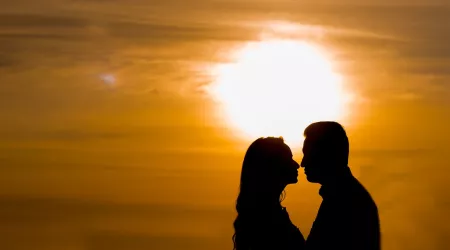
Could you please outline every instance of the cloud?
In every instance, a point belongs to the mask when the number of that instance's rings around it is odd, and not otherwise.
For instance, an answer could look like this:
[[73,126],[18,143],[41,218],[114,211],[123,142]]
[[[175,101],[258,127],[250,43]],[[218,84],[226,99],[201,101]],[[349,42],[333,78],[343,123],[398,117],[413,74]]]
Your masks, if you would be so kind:
[[48,141],[62,141],[66,142],[85,141],[108,140],[113,140],[122,138],[126,137],[130,137],[130,133],[125,132],[113,131],[90,131],[83,129],[63,129],[41,130],[34,130],[30,129],[19,134],[11,131],[12,130],[6,130],[0,131],[1,136],[4,140],[9,141]]
[[36,247],[43,247],[47,249],[78,247],[95,250],[110,249],[199,249],[206,244],[209,248],[220,249],[228,249],[217,247],[226,243],[230,244],[228,235],[217,236],[213,234],[220,235],[220,223],[224,223],[232,213],[231,209],[198,206],[185,204],[166,204],[162,201],[153,201],[153,204],[108,202],[98,200],[36,197],[28,196],[1,196],[0,201],[1,208],[0,215],[2,222],[0,230],[7,232],[2,242],[2,247],[9,249],[13,246],[25,249]]
[[232,242],[228,239],[226,242],[225,237],[182,237],[152,236],[127,233],[105,232],[98,232],[91,235],[87,241],[87,250],[101,250],[105,249],[114,250],[131,249],[140,250],[153,249],[157,250],[198,249],[228,249]]
[[399,94],[396,96],[394,96],[398,99],[408,101],[415,101],[420,99],[424,96],[421,96],[420,94],[412,92],[404,92],[406,93]]
[[[209,64],[225,60],[221,56],[228,52],[220,50],[230,45],[255,39],[268,22],[276,21],[299,24],[300,29],[294,32],[299,37],[308,32],[321,34],[319,41],[329,42],[330,53],[336,53],[338,61],[354,63],[344,73],[353,78],[375,79],[383,73],[395,76],[408,74],[420,80],[420,76],[431,75],[439,77],[440,84],[447,83],[450,52],[447,32],[450,22],[446,7],[429,7],[358,5],[353,4],[321,5],[268,1],[256,5],[252,2],[222,1],[217,5],[200,0],[187,3],[176,0],[151,4],[137,0],[135,6],[118,0],[111,3],[95,3],[84,1],[53,2],[52,8],[41,8],[20,12],[22,7],[0,14],[0,67],[2,74],[1,101],[4,107],[17,106],[19,110],[26,105],[30,113],[64,112],[73,109],[99,104],[105,101],[114,106],[111,96],[142,95],[156,96],[152,89],[158,89],[162,95],[169,93],[181,93],[178,98],[193,98],[192,93],[201,94],[198,85],[209,81],[200,74],[206,69],[192,70],[192,64]],[[114,85],[114,91],[99,93],[101,82],[97,76],[104,73],[114,75],[117,80]],[[369,83],[361,84],[360,89],[369,88],[373,85],[392,84],[373,80]],[[395,85],[408,85],[411,81]],[[39,106],[30,103],[39,102]]]
[[40,14],[10,14],[0,13],[0,26],[3,30],[7,29],[14,30],[18,29],[49,28],[76,28],[85,27],[89,23],[85,19],[67,16],[59,16]]
[[422,60],[418,59],[418,60],[411,61],[404,66],[397,69],[401,72],[405,72],[411,75],[427,76],[446,77],[450,77],[450,56],[444,59],[426,60]]
[[150,201],[153,203],[133,203],[84,199],[78,199],[58,198],[42,196],[0,196],[0,202],[2,209],[2,215],[10,218],[11,220],[18,219],[23,223],[28,221],[24,218],[20,218],[21,213],[26,211],[30,214],[29,222],[39,223],[46,219],[39,215],[45,213],[54,214],[54,220],[49,222],[56,222],[60,219],[68,214],[67,220],[76,220],[80,217],[87,221],[91,220],[91,216],[101,216],[114,217],[115,215],[126,214],[133,216],[144,216],[149,219],[164,218],[168,219],[172,216],[180,217],[182,212],[196,216],[202,215],[209,216],[222,213],[228,211],[228,209],[219,207],[209,206],[205,207],[192,204],[181,206],[178,204],[165,203],[165,201]]
[[3,68],[8,68],[14,65],[15,65],[15,61],[11,58],[8,58],[6,54],[5,55],[1,54],[0,55],[0,71]]
[[148,92],[154,95],[160,95],[160,91],[158,89],[154,88],[152,89]]
[[116,80],[117,79],[113,76],[115,75],[109,74],[102,74],[99,76],[102,81],[105,85],[112,86],[115,84]]
[[[54,127],[49,128],[45,125],[37,124],[32,128],[27,127],[27,125],[17,126],[11,128],[3,127],[0,131],[0,137],[2,141],[0,148],[27,148],[27,145],[35,145],[35,149],[45,149],[49,147],[56,151],[65,149],[70,150],[87,148],[85,150],[102,151],[108,152],[111,150],[140,150],[144,149],[149,152],[157,152],[157,154],[170,153],[178,153],[233,152],[232,146],[236,143],[230,138],[233,133],[232,129],[218,127],[195,125],[190,126],[180,124],[185,122],[182,115],[178,114],[177,119],[165,126],[157,126],[145,125],[137,126],[131,121],[134,125],[120,126],[114,126],[107,124],[93,128],[89,128],[84,125],[72,126],[72,128],[63,129]],[[142,115],[138,114],[141,117],[145,115],[148,119],[160,119],[156,111],[150,112],[148,106]]]
[[193,42],[212,41],[216,40],[221,41],[244,41],[255,38],[255,34],[248,30],[235,26],[220,25],[212,23],[208,25],[169,24],[134,22],[113,22],[108,25],[109,34],[113,38],[118,38],[123,39],[131,43],[143,40],[152,43],[184,43]]

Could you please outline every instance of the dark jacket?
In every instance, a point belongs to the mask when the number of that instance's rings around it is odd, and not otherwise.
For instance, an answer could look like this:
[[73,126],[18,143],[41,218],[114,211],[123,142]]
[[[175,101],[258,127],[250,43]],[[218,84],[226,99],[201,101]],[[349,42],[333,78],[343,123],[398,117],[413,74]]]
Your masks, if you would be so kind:
[[326,250],[331,249],[354,250],[381,250],[380,233],[380,227],[377,207],[371,196],[358,180],[353,177],[348,167],[335,182],[322,186],[319,192],[323,199],[316,218],[306,242],[306,246],[307,250]]

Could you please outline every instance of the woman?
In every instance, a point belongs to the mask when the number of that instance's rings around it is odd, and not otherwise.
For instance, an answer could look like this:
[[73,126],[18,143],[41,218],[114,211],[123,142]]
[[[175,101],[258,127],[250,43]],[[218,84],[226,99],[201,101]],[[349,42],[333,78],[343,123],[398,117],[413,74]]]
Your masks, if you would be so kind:
[[283,138],[267,137],[269,138],[259,138],[251,144],[246,153],[243,163],[240,184],[240,192],[237,199],[236,209],[238,214],[234,224],[235,233],[233,237],[234,245],[234,250],[263,250],[267,249],[288,250],[292,249],[299,250],[304,249],[305,239],[297,227],[293,225],[286,210],[281,204],[285,187],[289,184],[297,183],[298,172],[299,164],[292,159],[292,153],[289,147],[284,143]]

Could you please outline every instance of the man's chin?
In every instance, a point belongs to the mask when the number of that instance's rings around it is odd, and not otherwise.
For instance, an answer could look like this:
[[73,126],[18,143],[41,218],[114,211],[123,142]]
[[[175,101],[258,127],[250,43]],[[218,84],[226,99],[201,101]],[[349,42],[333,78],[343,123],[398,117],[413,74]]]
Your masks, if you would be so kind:
[[318,178],[317,178],[313,176],[308,176],[307,174],[306,178],[308,182],[315,183],[319,183],[319,182]]

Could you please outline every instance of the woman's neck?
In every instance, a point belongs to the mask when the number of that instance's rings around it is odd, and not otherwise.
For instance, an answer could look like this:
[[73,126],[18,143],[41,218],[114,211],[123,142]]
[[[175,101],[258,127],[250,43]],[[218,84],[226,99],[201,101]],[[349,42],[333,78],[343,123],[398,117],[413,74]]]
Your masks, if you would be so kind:
[[285,186],[279,186],[278,188],[272,189],[265,192],[260,193],[259,197],[258,198],[258,202],[263,206],[265,206],[276,209],[283,207],[281,205],[280,199],[281,195],[284,190]]

